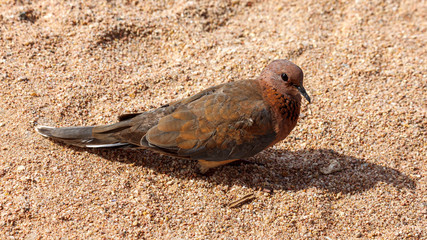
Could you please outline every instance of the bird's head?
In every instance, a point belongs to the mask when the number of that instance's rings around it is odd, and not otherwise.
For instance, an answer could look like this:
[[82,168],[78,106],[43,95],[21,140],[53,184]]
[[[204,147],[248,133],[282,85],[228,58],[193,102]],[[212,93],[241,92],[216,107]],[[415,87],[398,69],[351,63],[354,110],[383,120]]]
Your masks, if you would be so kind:
[[311,100],[304,87],[303,86],[303,72],[300,67],[293,63],[287,60],[279,59],[272,62],[263,70],[260,76],[260,80],[282,92],[287,94],[294,95],[299,95],[299,93],[306,98],[310,104]]

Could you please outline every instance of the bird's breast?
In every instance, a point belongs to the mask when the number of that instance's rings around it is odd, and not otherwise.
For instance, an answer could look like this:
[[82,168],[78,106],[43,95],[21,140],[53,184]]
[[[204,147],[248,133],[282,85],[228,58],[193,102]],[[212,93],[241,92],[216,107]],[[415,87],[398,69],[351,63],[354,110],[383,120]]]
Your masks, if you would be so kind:
[[264,89],[264,98],[269,104],[271,110],[274,116],[274,126],[277,136],[277,142],[283,140],[292,130],[296,125],[300,112],[300,103],[298,99],[294,99],[291,95],[285,95],[280,93],[277,89],[273,88]]

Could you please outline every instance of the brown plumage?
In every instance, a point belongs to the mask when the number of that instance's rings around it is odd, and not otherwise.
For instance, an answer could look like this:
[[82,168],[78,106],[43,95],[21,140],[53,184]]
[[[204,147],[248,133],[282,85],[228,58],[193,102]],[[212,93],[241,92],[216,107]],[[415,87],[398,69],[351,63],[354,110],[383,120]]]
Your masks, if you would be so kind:
[[275,60],[266,67],[257,79],[232,82],[214,86],[188,98],[177,101],[153,110],[141,113],[123,115],[119,117],[119,122],[111,125],[84,127],[55,128],[42,126],[36,128],[41,135],[80,147],[137,147],[152,150],[175,157],[199,160],[201,172],[205,172],[210,168],[229,163],[244,158],[250,157],[284,139],[296,125],[300,111],[301,99],[301,93],[310,103],[310,99],[303,87],[303,72],[298,66],[287,60]]

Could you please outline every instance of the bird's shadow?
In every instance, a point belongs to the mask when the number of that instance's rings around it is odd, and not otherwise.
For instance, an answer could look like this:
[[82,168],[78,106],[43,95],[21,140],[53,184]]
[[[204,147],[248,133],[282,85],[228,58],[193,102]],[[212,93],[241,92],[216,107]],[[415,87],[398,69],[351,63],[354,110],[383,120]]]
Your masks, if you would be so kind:
[[[392,185],[398,189],[415,189],[416,182],[408,176],[395,169],[383,166],[355,157],[345,155],[329,149],[311,149],[296,151],[295,152],[270,148],[249,159],[261,165],[255,165],[223,166],[212,170],[208,175],[200,175],[196,173],[197,167],[196,161],[178,159],[162,155],[145,150],[111,149],[90,149],[66,146],[80,152],[89,152],[110,161],[117,161],[127,164],[132,164],[149,168],[159,173],[182,179],[202,179],[211,183],[230,186],[239,185],[254,189],[262,189],[296,191],[314,187],[335,193],[352,194],[365,191],[374,187],[380,182]],[[340,165],[335,173],[325,174],[325,170],[331,163]]]

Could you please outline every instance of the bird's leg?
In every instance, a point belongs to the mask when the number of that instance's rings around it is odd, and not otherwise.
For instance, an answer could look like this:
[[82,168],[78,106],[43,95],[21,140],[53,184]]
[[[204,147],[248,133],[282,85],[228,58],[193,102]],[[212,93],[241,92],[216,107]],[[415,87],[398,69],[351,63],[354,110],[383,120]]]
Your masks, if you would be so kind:
[[234,159],[232,160],[218,161],[214,161],[198,160],[199,166],[199,173],[201,174],[205,174],[209,169],[217,167],[223,165],[231,163],[235,161],[241,160],[239,159]]

